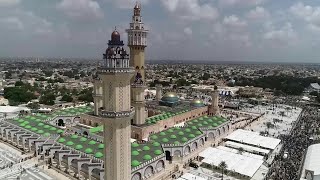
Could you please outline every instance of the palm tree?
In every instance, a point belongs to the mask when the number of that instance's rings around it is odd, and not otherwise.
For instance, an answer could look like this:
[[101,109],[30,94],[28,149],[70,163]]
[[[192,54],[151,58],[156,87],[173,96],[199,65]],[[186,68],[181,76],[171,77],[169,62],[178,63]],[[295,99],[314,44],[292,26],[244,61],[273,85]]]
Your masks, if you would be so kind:
[[219,168],[222,170],[222,180],[223,180],[224,171],[227,167],[227,165],[225,161],[221,161],[219,165],[218,164]]
[[241,154],[244,152],[244,148],[240,147],[238,150],[238,153]]

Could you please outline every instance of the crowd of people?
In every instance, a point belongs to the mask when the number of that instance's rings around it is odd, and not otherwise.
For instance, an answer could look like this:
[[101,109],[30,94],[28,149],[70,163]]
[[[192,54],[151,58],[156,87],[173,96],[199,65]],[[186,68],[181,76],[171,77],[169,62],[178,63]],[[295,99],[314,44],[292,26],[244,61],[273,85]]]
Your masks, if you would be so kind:
[[311,107],[309,106],[305,108],[301,117],[293,126],[290,133],[286,135],[282,135],[278,137],[282,140],[283,146],[280,154],[275,157],[275,161],[270,168],[268,173],[265,179],[272,180],[282,180],[286,179],[291,180],[299,180],[301,172],[305,154],[308,147],[316,141],[312,137],[319,131],[320,123],[320,115],[318,107]]

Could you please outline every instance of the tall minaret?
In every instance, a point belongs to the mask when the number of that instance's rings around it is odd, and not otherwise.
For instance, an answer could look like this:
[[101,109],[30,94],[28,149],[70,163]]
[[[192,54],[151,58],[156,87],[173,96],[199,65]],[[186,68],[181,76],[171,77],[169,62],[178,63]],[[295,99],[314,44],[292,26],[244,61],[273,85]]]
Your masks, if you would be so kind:
[[210,106],[209,107],[208,112],[209,110],[208,115],[211,116],[218,115],[219,113],[219,91],[217,86],[214,86],[214,90],[211,92],[212,102]]
[[105,157],[104,163],[105,173],[105,180],[126,180],[131,179],[131,148],[130,144],[131,132],[131,120],[134,114],[134,108],[131,107],[130,98],[130,81],[134,73],[134,68],[129,66],[129,56],[124,47],[123,41],[120,40],[120,34],[115,30],[112,34],[105,54],[104,55],[104,63],[98,69],[98,75],[100,78],[102,85],[102,106],[98,111],[98,116],[100,116],[104,125],[104,131]]
[[130,66],[134,66],[136,75],[131,80],[132,85],[131,92],[132,104],[135,108],[135,116],[133,120],[133,124],[138,125],[144,124],[146,119],[145,98],[144,93],[146,88],[145,79],[145,49],[147,46],[147,37],[148,31],[144,27],[144,23],[142,22],[141,11],[141,6],[138,4],[136,4],[133,12],[132,21],[130,24],[130,29],[125,30],[128,34],[128,46],[130,49]]

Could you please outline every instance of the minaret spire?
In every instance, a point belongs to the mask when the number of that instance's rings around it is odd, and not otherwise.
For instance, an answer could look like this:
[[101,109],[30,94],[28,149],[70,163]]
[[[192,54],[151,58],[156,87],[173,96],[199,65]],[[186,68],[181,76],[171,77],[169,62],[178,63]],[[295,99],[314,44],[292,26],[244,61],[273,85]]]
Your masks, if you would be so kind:
[[131,80],[131,84],[132,104],[135,108],[135,116],[132,124],[141,125],[145,123],[146,114],[144,92],[147,87],[145,83],[145,49],[147,46],[147,40],[148,30],[145,29],[141,14],[141,7],[136,0],[136,4],[133,10],[132,22],[130,24],[130,28],[125,31],[128,33],[128,46],[130,49],[130,66],[135,67],[135,76]]

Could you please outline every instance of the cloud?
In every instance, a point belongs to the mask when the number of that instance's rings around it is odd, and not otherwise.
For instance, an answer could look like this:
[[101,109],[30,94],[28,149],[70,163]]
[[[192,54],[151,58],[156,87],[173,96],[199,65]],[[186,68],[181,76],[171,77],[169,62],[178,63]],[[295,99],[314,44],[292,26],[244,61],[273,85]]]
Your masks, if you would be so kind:
[[269,30],[268,31],[264,33],[263,38],[270,41],[275,45],[288,45],[292,43],[297,40],[297,34],[295,30],[293,28],[291,23],[287,22],[284,26],[278,29],[275,29],[272,25],[268,25]]
[[256,6],[264,3],[267,0],[219,0],[219,2],[220,6],[225,7],[241,7]]
[[20,0],[0,0],[0,7],[9,7],[17,5],[20,3]]
[[162,3],[167,10],[171,13],[172,13],[178,17],[183,19],[186,20],[213,20],[217,19],[219,15],[218,11],[212,4],[206,3],[201,4],[199,0],[161,0]]
[[246,14],[246,18],[253,21],[258,21],[268,19],[270,17],[270,13],[262,7],[258,6],[256,8],[251,10]]
[[52,23],[47,20],[47,19],[40,17],[36,15],[32,12],[30,11],[26,11],[19,8],[13,8],[15,9],[11,9],[3,10],[0,14],[0,24],[7,24],[0,27],[13,30],[24,30],[23,33],[38,34],[46,34],[50,32],[52,32]]
[[191,34],[193,33],[191,28],[190,27],[186,27],[185,29],[184,27],[184,33],[189,36],[193,35]]
[[0,24],[5,24],[4,26],[7,28],[15,30],[23,30],[24,28],[24,26],[20,19],[17,17],[6,17],[4,18],[0,18]]
[[223,22],[224,25],[235,30],[240,30],[244,29],[248,25],[246,21],[245,20],[241,20],[240,18],[235,15],[230,15],[232,16],[228,16],[224,17]]
[[310,29],[319,29],[320,27],[320,6],[316,7],[308,6],[310,5],[305,5],[301,2],[299,2],[290,7],[290,12],[296,16],[297,17],[302,19],[308,23],[309,23],[308,27],[313,27]]
[[58,2],[57,8],[67,15],[68,17],[73,18],[79,20],[90,20],[94,19],[101,18],[103,17],[103,13],[100,7],[99,3],[93,0],[62,0],[59,4]]
[[[113,3],[116,7],[123,9],[132,9],[136,3],[136,1],[132,0],[105,0],[105,1]],[[141,3],[143,5],[148,3],[150,1],[148,0],[141,0],[137,2]]]

